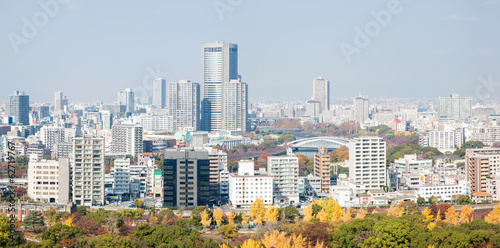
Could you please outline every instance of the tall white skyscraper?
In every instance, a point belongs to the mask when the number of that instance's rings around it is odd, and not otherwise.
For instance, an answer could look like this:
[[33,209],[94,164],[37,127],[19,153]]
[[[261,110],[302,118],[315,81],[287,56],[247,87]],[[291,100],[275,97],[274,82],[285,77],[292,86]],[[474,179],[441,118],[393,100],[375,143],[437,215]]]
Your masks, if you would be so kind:
[[236,79],[229,82],[223,82],[223,101],[222,124],[222,130],[233,131],[237,131],[237,130],[245,132],[247,131],[248,121],[248,88],[247,84],[243,82],[242,83],[240,79]]
[[367,189],[382,189],[383,186],[386,186],[387,175],[386,164],[386,144],[381,137],[368,136],[366,137],[357,137],[349,142],[349,177],[351,181],[365,185]]
[[354,98],[354,110],[353,114],[354,120],[362,124],[367,120],[369,119],[369,100],[360,96]]
[[203,88],[202,92],[203,96],[202,107],[202,129],[208,131],[221,130],[222,126],[222,84],[238,77],[238,47],[236,44],[215,42],[217,43],[208,43],[202,45],[202,82]]
[[154,80],[153,85],[153,103],[152,103],[156,108],[161,109],[165,108],[167,104],[167,89],[166,80],[163,78],[158,78]]
[[466,119],[471,118],[472,112],[472,99],[469,97],[461,97],[457,94],[453,94],[449,97],[438,97],[438,112],[440,120],[462,120]]
[[66,97],[62,94],[64,93],[60,91],[56,92],[55,93],[55,99],[54,112],[57,114],[63,113],[65,109],[63,108],[68,105],[68,101]]
[[313,100],[316,101],[320,102],[320,110],[319,112],[321,113],[326,110],[329,110],[330,102],[330,83],[328,80],[321,78],[323,77],[319,77],[313,80]]
[[126,106],[126,112],[130,112],[128,113],[134,112],[135,107],[134,104],[134,92],[129,88],[128,88],[123,91],[119,91],[118,94],[117,101],[118,105],[122,105]]
[[188,80],[181,80],[178,82],[170,82],[168,85],[169,111],[169,115],[172,116],[173,124],[173,131],[179,131],[183,128],[190,130],[196,131],[199,129],[200,109],[200,84],[192,82]]

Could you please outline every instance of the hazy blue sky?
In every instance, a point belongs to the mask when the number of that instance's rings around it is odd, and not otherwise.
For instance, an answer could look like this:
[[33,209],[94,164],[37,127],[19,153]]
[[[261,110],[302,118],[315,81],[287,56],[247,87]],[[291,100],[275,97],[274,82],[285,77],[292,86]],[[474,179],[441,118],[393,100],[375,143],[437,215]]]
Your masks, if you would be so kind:
[[[353,96],[359,92],[370,97],[431,97],[444,96],[454,92],[471,96],[480,83],[478,77],[492,75],[494,80],[500,82],[500,0],[468,1],[415,1],[401,0],[397,13],[392,13],[390,21],[381,25],[378,34],[373,23],[376,19],[370,12],[388,11],[390,1],[266,1],[262,0],[154,1],[119,1],[75,0],[58,5],[60,9],[43,18],[47,11],[36,1],[5,0],[0,2],[0,75],[1,89],[0,100],[4,100],[15,90],[25,90],[34,102],[53,102],[54,91],[63,91],[71,102],[116,101],[116,91],[131,87],[138,91],[150,90],[151,78],[149,68],[167,76],[167,81],[187,79],[200,83],[201,43],[221,41],[239,44],[239,73],[249,86],[250,100],[271,99],[305,99],[312,96],[312,80],[319,75],[331,80],[331,98]],[[339,46],[343,43],[355,46],[356,27],[364,30],[368,24],[374,37],[347,60]],[[29,32],[23,35],[24,17],[32,24],[34,17],[40,26],[35,34]],[[213,5],[229,8],[221,16]],[[500,96],[499,87],[493,94],[496,98]],[[12,47],[14,37],[18,44]]]

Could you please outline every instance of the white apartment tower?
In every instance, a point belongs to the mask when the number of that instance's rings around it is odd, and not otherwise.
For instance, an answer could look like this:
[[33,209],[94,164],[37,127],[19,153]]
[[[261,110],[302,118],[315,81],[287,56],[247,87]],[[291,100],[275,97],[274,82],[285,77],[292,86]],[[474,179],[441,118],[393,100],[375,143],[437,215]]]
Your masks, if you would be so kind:
[[192,82],[188,80],[181,80],[178,82],[172,82],[168,84],[169,111],[169,115],[172,116],[173,125],[173,131],[181,131],[182,128],[187,128],[196,132],[199,128],[200,110],[200,84]]
[[238,79],[238,46],[234,44],[217,42],[215,43],[207,43],[202,45],[202,95],[202,112],[201,116],[202,120],[202,129],[206,131],[217,131],[222,129],[222,109],[223,105],[222,100],[223,91],[222,88],[224,82],[229,82],[234,79]]
[[82,205],[89,206],[98,204],[103,205],[104,203],[104,155],[104,138],[97,138],[89,136],[79,137],[73,139],[73,152],[74,156],[73,160],[72,179],[72,188],[73,202],[77,205]]
[[153,81],[153,104],[156,108],[161,109],[165,108],[167,105],[167,87],[166,80],[163,78],[158,78]]
[[281,156],[268,156],[268,171],[269,175],[273,177],[274,181],[274,195],[273,193],[275,199],[280,199],[280,197],[284,197],[288,198],[288,203],[290,204],[299,203],[299,190],[298,186],[299,176],[299,164],[298,157],[294,155],[290,147],[287,150],[287,155]]
[[70,198],[70,167],[68,158],[61,158],[57,161],[53,160],[47,160],[43,159],[39,161],[33,158],[37,155],[34,155],[29,163],[28,172],[28,194],[30,198],[36,201],[41,201],[49,203],[54,203],[65,204],[69,202]]
[[353,116],[354,120],[362,124],[367,120],[369,119],[369,100],[360,96],[354,98],[354,109]]
[[352,182],[363,184],[368,189],[382,189],[383,186],[386,186],[387,177],[386,162],[386,144],[381,137],[367,136],[365,137],[357,137],[349,142],[349,178]]
[[64,127],[50,126],[44,126],[40,129],[42,144],[43,144],[47,147],[46,148],[50,149],[52,155],[56,154],[55,153],[55,144],[65,142],[65,138],[66,134],[65,129]]
[[319,112],[321,113],[326,110],[329,110],[330,100],[330,83],[328,80],[321,78],[323,77],[319,77],[313,80],[313,98],[312,100],[320,102],[320,110]]
[[247,84],[243,82],[239,79],[235,79],[228,82],[223,82],[223,98],[222,121],[222,130],[233,131],[241,131],[246,132],[248,124],[248,88]]
[[121,124],[117,125],[113,125],[112,131],[111,153],[114,155],[128,155],[135,156],[139,153],[143,153],[143,127],[139,126],[127,124]]

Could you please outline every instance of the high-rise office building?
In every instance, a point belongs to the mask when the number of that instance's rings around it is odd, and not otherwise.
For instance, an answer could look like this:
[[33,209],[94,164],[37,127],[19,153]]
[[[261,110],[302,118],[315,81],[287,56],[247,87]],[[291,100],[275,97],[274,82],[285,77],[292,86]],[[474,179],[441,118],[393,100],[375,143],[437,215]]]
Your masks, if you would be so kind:
[[156,108],[161,109],[165,108],[167,105],[167,87],[166,80],[163,78],[158,78],[154,80],[153,85],[153,96],[152,103]]
[[113,155],[128,155],[135,156],[138,154],[143,152],[143,127],[139,126],[127,124],[112,125],[112,134],[111,151]]
[[30,124],[29,113],[29,95],[26,95],[24,92],[16,91],[15,94],[10,96],[9,107],[9,115],[13,117],[14,117],[14,123],[17,123],[23,125],[28,125]]
[[181,80],[178,82],[170,82],[168,85],[169,111],[169,115],[172,116],[172,125],[174,131],[181,131],[181,129],[196,131],[199,129],[200,111],[200,84],[192,82],[188,80]]
[[461,97],[457,94],[453,94],[449,97],[438,97],[438,116],[440,120],[462,120],[471,118],[472,112],[472,99],[469,97]]
[[349,142],[349,177],[351,181],[365,185],[367,189],[382,189],[386,184],[387,180],[386,159],[386,142],[384,142],[382,138],[378,137],[366,136],[368,137],[356,137]]
[[326,192],[330,190],[331,169],[330,162],[330,154],[328,153],[328,149],[325,147],[319,147],[318,152],[319,153],[315,153],[314,160],[314,176],[319,177],[321,180],[321,190],[322,192]]
[[[288,147],[286,156],[269,156],[267,165],[269,175],[273,177],[274,187],[274,203],[280,202],[278,203],[292,204],[299,203],[299,193],[298,189],[299,171],[299,166],[298,157],[294,155],[290,147],[289,149]],[[286,199],[286,202],[282,202],[282,201]]]
[[122,105],[126,106],[126,112],[132,113],[135,109],[134,101],[135,97],[134,96],[134,92],[129,88],[126,89],[118,92],[118,94],[117,101],[118,105]]
[[164,156],[163,174],[164,184],[164,207],[188,207],[205,206],[209,203],[210,189],[209,170],[210,164],[207,151],[183,150],[166,150]]
[[221,129],[229,131],[239,131],[246,132],[248,125],[248,88],[247,84],[238,79],[228,81],[223,83],[223,90],[222,121],[222,125]]
[[320,110],[319,112],[321,113],[326,110],[329,110],[330,102],[330,83],[328,80],[321,78],[323,77],[319,77],[313,80],[313,98],[312,100],[320,102]]
[[202,45],[202,83],[203,87],[202,94],[203,94],[202,101],[202,129],[208,131],[221,130],[222,126],[222,107],[223,83],[234,79],[238,79],[238,46],[235,44],[215,42],[217,43],[208,43]]
[[97,138],[90,136],[86,136],[84,137],[78,137],[73,139],[73,154],[72,187],[72,192],[73,202],[77,205],[83,205],[87,206],[104,204],[104,155],[104,148],[105,146],[103,138]]
[[57,92],[55,92],[55,100],[54,111],[56,114],[60,114],[63,113],[68,104],[68,100],[67,100],[66,96],[63,95],[63,92],[59,91]]
[[354,98],[354,107],[353,114],[354,120],[362,124],[367,120],[369,119],[369,100],[360,96]]

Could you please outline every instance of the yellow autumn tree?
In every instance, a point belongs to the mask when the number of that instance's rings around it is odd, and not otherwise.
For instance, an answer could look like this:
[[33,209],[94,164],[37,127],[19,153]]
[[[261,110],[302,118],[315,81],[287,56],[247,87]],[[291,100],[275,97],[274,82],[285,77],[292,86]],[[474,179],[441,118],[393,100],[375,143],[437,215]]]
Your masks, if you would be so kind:
[[445,217],[444,223],[445,222],[452,225],[457,226],[459,225],[459,219],[458,214],[454,207],[450,207],[446,212]]
[[293,243],[291,247],[294,248],[303,248],[305,243],[308,240],[302,236],[302,234],[297,235],[299,236],[292,236],[292,241]]
[[221,209],[217,209],[213,212],[213,216],[218,226],[220,226],[222,224],[223,216],[224,215],[222,210]]
[[431,215],[431,211],[430,208],[426,207],[424,211],[422,213],[423,216],[424,214],[425,220],[423,220],[424,222],[427,221],[431,221],[435,218],[433,217],[435,216]]
[[219,247],[222,248],[231,248],[231,246],[227,243],[222,243],[224,244],[220,244]]
[[321,222],[325,222],[328,221],[328,215],[324,209],[322,209],[317,215],[317,216]]
[[306,221],[310,221],[313,217],[313,210],[312,205],[313,205],[312,203],[308,205],[304,210],[304,216],[303,220]]
[[278,209],[271,204],[269,204],[267,210],[266,209],[265,221],[274,222],[276,222],[278,219],[279,212]]
[[435,217],[436,222],[440,220],[441,220],[441,213],[439,209]]
[[155,216],[151,216],[150,215],[149,220],[150,225],[155,225],[157,221],[158,218]]
[[251,217],[245,214],[243,214],[242,217],[242,223],[243,225],[247,225],[249,224],[248,222],[250,218]]
[[261,240],[262,244],[266,247],[281,248],[289,248],[290,246],[290,238],[287,238],[285,233],[284,232],[280,232],[277,230],[275,230],[271,233],[267,232]]
[[399,217],[403,216],[404,212],[404,208],[399,204],[392,204],[387,212],[387,216],[399,218]]
[[236,216],[236,214],[232,211],[231,211],[228,216],[228,219],[229,225],[234,225],[234,219]]
[[261,198],[257,198],[251,205],[250,217],[254,220],[254,224],[262,224],[263,221],[265,216],[265,207],[262,199]]
[[249,239],[247,240],[239,247],[244,248],[260,248],[262,244],[259,242],[253,239]]
[[463,206],[462,207],[460,213],[460,223],[469,223],[471,220],[471,214],[474,213],[474,209],[467,205]]
[[209,213],[208,215],[206,208],[204,211],[200,213],[201,219],[201,224],[204,226],[209,226],[211,224],[212,220],[212,218],[209,218]]
[[358,209],[356,213],[355,219],[364,219],[366,216],[368,212],[366,210],[362,209]]
[[432,222],[428,224],[427,227],[429,231],[431,231],[435,229],[437,225],[435,222]]
[[74,216],[72,215],[70,216],[65,220],[63,224],[69,226],[69,227],[73,227],[75,225],[73,224]]
[[500,202],[498,203],[496,207],[492,210],[490,212],[485,218],[484,220],[488,223],[495,224],[500,224]]
[[352,220],[352,216],[354,211],[353,209],[348,209],[344,211],[343,220],[342,218],[343,223],[348,223]]

